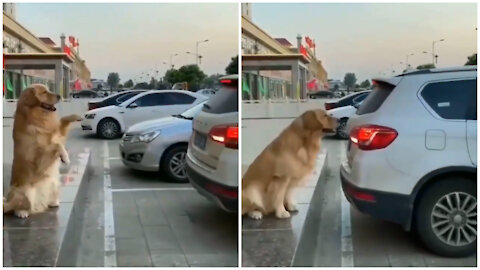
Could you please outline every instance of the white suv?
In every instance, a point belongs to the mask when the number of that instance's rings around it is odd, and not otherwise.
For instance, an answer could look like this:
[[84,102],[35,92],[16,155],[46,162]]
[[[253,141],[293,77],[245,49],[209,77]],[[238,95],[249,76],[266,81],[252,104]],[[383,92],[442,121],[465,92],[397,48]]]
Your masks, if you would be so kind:
[[362,212],[382,219],[401,224],[407,230],[413,229],[425,245],[434,252],[447,256],[468,256],[476,251],[477,187],[477,117],[476,110],[477,72],[476,65],[456,68],[423,70],[411,72],[387,79],[374,79],[374,89],[361,105],[354,116],[348,121],[347,128],[350,132],[350,140],[347,148],[347,160],[342,164],[340,173],[344,192],[348,200]]
[[193,133],[188,147],[186,160],[187,176],[189,180],[198,192],[214,202],[223,209],[230,212],[236,212],[238,209],[238,132],[238,75],[232,75],[220,78],[222,86],[220,90],[207,101],[202,110],[193,120]]

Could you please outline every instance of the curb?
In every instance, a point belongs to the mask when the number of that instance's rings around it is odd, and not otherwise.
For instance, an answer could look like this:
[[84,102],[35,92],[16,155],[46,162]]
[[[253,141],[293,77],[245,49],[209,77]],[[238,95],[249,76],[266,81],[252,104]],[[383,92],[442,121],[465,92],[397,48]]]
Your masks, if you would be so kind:
[[324,200],[324,194],[327,176],[329,172],[328,165],[328,152],[327,152],[324,164],[321,172],[310,204],[305,222],[303,226],[299,241],[290,266],[295,267],[309,267],[313,266],[315,255],[315,248],[317,244],[317,237],[319,228],[318,224],[322,221],[320,220],[322,208],[322,204]]

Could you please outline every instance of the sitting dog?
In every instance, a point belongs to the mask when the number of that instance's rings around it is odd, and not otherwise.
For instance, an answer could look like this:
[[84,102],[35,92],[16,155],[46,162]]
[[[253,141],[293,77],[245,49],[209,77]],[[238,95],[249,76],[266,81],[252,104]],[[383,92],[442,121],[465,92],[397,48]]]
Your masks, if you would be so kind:
[[290,217],[289,211],[296,211],[296,206],[293,199],[293,192],[294,188],[303,184],[310,178],[315,166],[321,145],[321,139],[324,132],[333,132],[337,125],[337,120],[327,115],[325,111],[320,109],[307,111],[297,118],[273,140],[253,162],[247,170],[242,180],[242,215],[247,214],[252,219],[260,219],[265,215],[274,212],[277,218],[286,218]]
[[22,92],[18,102],[14,118],[13,134],[14,146],[14,155],[12,169],[11,188],[3,204],[4,213],[13,211],[16,216],[26,218],[31,214],[43,212],[49,207],[59,207],[60,161],[69,163],[69,157],[64,145],[71,122],[80,121],[81,117],[77,115],[72,115],[58,119],[55,106],[62,97],[49,91],[46,86],[39,84],[33,84]]

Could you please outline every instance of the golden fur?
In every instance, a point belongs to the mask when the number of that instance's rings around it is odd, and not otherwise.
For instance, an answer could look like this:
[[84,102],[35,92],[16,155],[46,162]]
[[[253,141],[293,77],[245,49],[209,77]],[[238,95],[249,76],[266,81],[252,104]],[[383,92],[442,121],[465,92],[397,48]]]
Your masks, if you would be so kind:
[[11,187],[3,206],[4,213],[12,211],[19,217],[26,218],[31,214],[45,211],[49,207],[55,207],[59,205],[59,176],[60,159],[66,163],[70,163],[64,146],[69,128],[71,123],[82,119],[77,115],[72,115],[58,119],[54,105],[60,100],[60,96],[49,91],[46,86],[39,84],[33,84],[22,92],[18,102],[15,114],[13,130],[14,154],[12,169]]
[[261,219],[263,215],[274,212],[277,218],[286,218],[290,217],[289,211],[296,211],[296,207],[292,197],[294,188],[303,184],[312,175],[321,145],[321,140],[324,131],[331,131],[335,129],[337,124],[336,119],[329,117],[322,109],[307,111],[297,118],[273,140],[253,162],[249,167],[242,179],[242,215],[246,214],[253,219]]

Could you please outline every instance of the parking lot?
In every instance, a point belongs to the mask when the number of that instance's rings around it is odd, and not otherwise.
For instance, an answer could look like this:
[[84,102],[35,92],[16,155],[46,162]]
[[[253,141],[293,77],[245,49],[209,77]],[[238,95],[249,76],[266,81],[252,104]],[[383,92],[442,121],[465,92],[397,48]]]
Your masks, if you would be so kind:
[[[188,184],[178,184],[166,182],[164,177],[156,173],[134,172],[123,165],[119,157],[118,144],[120,139],[106,141],[83,133],[79,125],[71,129],[67,149],[90,148],[92,172],[88,180],[85,211],[79,223],[82,227],[78,254],[71,254],[77,258],[75,266],[102,266],[106,265],[127,266],[234,266],[238,265],[237,248],[237,218],[235,214],[226,213],[200,195]],[[10,137],[12,119],[4,119],[4,135]],[[12,150],[10,142],[4,141],[4,148]],[[111,181],[111,186],[106,185],[106,181]]]
[[382,221],[363,214],[351,207],[345,198],[341,189],[339,170],[341,162],[345,157],[344,153],[346,142],[335,138],[326,137],[323,142],[328,151],[328,161],[329,171],[326,184],[318,233],[316,241],[314,266],[440,266],[476,266],[476,256],[464,258],[447,258],[436,255],[425,249],[412,233],[404,231],[400,225]]

